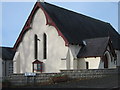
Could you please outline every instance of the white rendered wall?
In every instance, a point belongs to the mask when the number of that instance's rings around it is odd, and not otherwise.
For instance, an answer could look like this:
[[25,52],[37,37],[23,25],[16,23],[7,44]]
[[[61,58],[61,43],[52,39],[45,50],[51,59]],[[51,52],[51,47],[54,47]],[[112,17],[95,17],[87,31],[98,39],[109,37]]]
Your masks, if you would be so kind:
[[69,49],[68,48],[66,59],[66,69],[70,69],[70,67],[71,65],[70,66],[71,62],[70,64],[71,58],[71,54]]
[[77,60],[77,67],[76,65],[77,69],[86,69],[86,65],[85,60],[84,58],[81,58]]
[[98,68],[100,64],[100,57],[95,57],[97,58],[92,57],[94,58],[85,58],[85,62],[88,62],[89,64],[89,69],[98,69]]
[[20,61],[20,52],[16,52],[13,60],[13,68],[14,66],[13,71],[15,73],[19,73],[20,71],[20,63],[19,65]]
[[[42,72],[59,72],[60,69],[66,69],[66,62],[65,60],[61,60],[62,58],[66,58],[68,49],[69,48],[65,46],[65,43],[62,37],[58,35],[58,33],[56,29],[52,26],[46,25],[46,18],[42,10],[40,8],[36,13],[32,22],[32,29],[31,29],[25,33],[25,34],[22,41],[19,46],[17,50],[18,53],[19,51],[19,55],[14,55],[17,57],[14,57],[14,65],[16,69],[14,69],[14,73],[19,73],[32,72],[32,63],[35,59],[34,58],[34,35],[37,34],[37,35],[40,40],[39,42],[38,40],[38,60],[42,61],[44,65],[44,71]],[[43,34],[46,33],[47,37],[47,59],[43,59]]]
[[120,66],[120,50],[115,50],[115,51],[117,55],[117,66]]
[[78,61],[78,63],[77,68],[80,69],[86,69],[86,62],[90,63],[89,64],[89,68],[87,69],[98,69],[100,62],[100,57],[95,57],[97,58],[91,57],[93,58],[80,58]]
[[76,45],[69,45],[69,57],[70,61],[69,59],[70,68],[68,69],[77,69],[77,60],[76,62],[77,57],[76,57],[81,47],[82,46]]

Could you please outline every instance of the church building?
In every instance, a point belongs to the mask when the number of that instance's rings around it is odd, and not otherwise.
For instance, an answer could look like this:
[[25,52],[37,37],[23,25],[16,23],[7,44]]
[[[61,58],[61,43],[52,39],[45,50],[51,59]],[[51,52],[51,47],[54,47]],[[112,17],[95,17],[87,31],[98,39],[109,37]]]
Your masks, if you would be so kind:
[[13,61],[14,73],[36,72],[39,73],[49,73],[60,72],[60,70],[81,69],[104,69],[115,68],[120,65],[120,36],[119,34],[109,23],[98,20],[91,17],[86,16],[57,6],[46,2],[36,2],[18,38],[13,48],[16,52],[14,56]]

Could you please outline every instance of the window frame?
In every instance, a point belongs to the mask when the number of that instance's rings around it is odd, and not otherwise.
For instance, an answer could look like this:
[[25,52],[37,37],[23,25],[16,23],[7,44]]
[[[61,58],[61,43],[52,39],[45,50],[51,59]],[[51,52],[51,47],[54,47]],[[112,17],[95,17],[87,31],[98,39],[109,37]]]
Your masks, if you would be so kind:
[[[33,72],[41,72],[42,74],[43,68],[43,62],[42,62],[38,60],[34,60],[36,61],[32,62],[33,66]],[[36,70],[35,65],[37,65],[37,69]]]

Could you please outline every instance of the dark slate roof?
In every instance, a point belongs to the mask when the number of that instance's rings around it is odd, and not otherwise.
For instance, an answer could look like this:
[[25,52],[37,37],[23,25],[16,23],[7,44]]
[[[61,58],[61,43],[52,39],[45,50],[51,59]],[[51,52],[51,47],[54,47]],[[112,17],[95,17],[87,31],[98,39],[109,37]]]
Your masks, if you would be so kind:
[[12,60],[14,56],[15,52],[12,48],[6,47],[0,47],[0,58],[2,58],[4,60]]
[[109,41],[109,37],[102,37],[104,38],[100,38],[88,39],[84,40],[86,43],[86,45],[82,47],[77,56],[78,58],[82,58],[83,56],[83,58],[86,57],[92,57],[103,56],[103,55],[105,51],[107,46],[108,46]]
[[[59,7],[45,2],[44,3],[40,2],[40,3],[44,9],[52,19],[55,23],[56,25],[68,41],[69,43],[78,44],[82,44],[82,40],[87,39],[101,37],[107,37],[109,36],[113,42],[113,47],[116,49],[120,49],[120,36],[116,30],[108,23],[92,18],[75,12]],[[118,44],[119,41],[119,46]]]

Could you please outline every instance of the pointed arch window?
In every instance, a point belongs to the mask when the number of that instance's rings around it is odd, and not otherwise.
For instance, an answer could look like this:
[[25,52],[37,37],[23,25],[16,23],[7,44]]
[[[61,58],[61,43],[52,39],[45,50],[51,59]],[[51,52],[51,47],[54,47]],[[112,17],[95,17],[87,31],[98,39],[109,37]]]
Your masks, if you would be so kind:
[[44,32],[43,37],[43,59],[47,59],[47,36]]
[[37,43],[38,38],[36,34],[35,33],[34,39],[34,43],[35,41],[34,46],[34,51],[35,53],[34,54],[36,60],[38,56],[36,55],[38,55],[37,51],[38,47],[38,41]]

